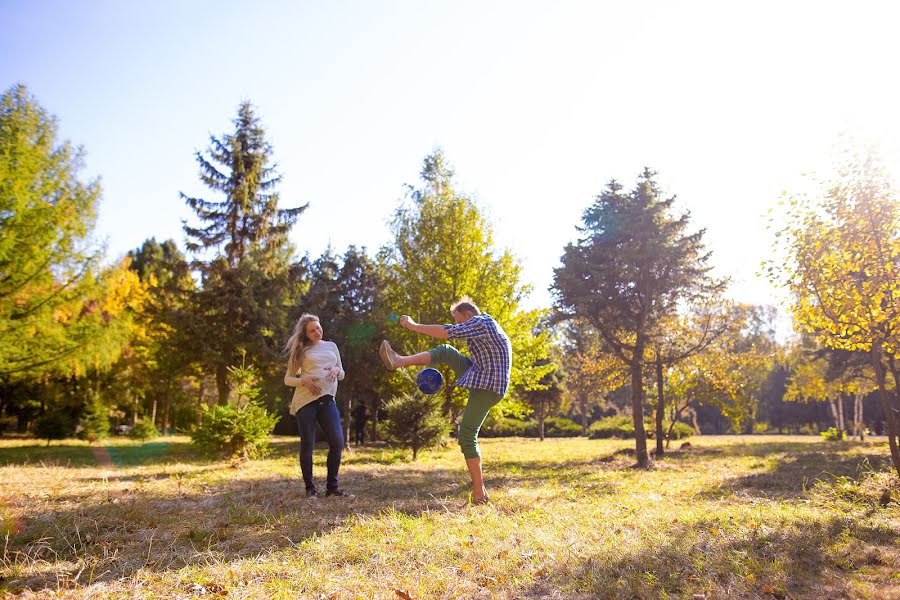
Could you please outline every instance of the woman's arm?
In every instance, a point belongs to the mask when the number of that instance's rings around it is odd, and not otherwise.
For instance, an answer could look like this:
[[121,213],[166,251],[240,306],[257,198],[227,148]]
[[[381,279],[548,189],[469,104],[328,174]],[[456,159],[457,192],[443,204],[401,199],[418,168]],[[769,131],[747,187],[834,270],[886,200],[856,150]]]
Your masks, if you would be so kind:
[[342,362],[339,350],[336,344],[334,344],[334,349],[337,360],[337,373],[336,380],[343,380],[345,377],[345,372],[342,366]]

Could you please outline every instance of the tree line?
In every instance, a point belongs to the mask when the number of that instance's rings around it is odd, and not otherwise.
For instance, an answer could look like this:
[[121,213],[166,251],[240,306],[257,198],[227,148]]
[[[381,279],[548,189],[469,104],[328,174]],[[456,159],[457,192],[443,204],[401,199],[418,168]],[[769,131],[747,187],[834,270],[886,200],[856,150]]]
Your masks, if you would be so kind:
[[[371,254],[366,248],[328,249],[319,257],[299,254],[288,234],[302,223],[307,204],[284,209],[277,190],[281,178],[259,117],[250,102],[240,103],[231,132],[213,136],[195,158],[207,197],[181,196],[194,215],[184,225],[185,253],[174,240],[148,239],[120,260],[107,264],[91,236],[101,191],[98,181],[82,181],[83,151],[58,138],[56,121],[21,84],[4,93],[0,107],[0,227],[0,424],[24,433],[46,413],[66,414],[74,421],[86,414],[105,413],[117,424],[149,419],[164,431],[189,429],[202,416],[201,406],[234,401],[232,367],[250,363],[259,375],[264,400],[273,411],[285,413],[283,344],[293,321],[304,311],[319,314],[327,336],[340,346],[349,374],[340,391],[347,420],[351,402],[369,406],[375,436],[382,403],[413,386],[407,378],[380,368],[376,347],[385,336],[403,351],[418,347],[411,334],[393,325],[398,314],[410,314],[422,322],[445,322],[449,302],[468,294],[505,326],[514,348],[512,389],[493,418],[545,418],[565,414],[587,428],[593,420],[615,413],[632,416],[638,465],[650,463],[649,437],[660,456],[673,426],[682,421],[704,431],[796,430],[833,421],[837,429],[862,436],[867,424],[882,423],[897,462],[897,321],[898,215],[894,190],[872,162],[853,162],[822,198],[795,200],[778,226],[783,255],[766,263],[773,280],[790,288],[801,336],[784,346],[773,336],[774,309],[726,300],[728,279],[713,276],[703,234],[660,188],[655,171],[644,169],[630,190],[612,180],[584,211],[576,240],[564,247],[552,282],[553,307],[525,309],[530,286],[522,280],[522,263],[508,250],[495,247],[491,227],[475,200],[456,188],[453,170],[440,148],[424,158],[419,181],[398,204],[390,220],[391,241]],[[448,370],[438,404],[450,422],[460,413],[465,397]]]

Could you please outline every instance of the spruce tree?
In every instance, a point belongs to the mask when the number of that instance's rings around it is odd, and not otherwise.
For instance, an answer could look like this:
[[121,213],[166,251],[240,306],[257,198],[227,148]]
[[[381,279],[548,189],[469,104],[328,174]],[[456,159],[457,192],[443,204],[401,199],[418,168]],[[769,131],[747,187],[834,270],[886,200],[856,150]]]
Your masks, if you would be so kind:
[[197,227],[184,223],[188,250],[194,254],[193,267],[199,272],[202,288],[193,296],[191,334],[197,344],[198,355],[204,364],[215,372],[220,404],[227,404],[229,394],[228,367],[237,363],[242,351],[253,357],[255,362],[269,372],[273,372],[286,326],[285,301],[290,288],[289,265],[292,250],[288,240],[289,231],[307,205],[284,210],[278,207],[279,196],[276,190],[280,177],[272,160],[272,148],[251,104],[245,101],[240,106],[234,122],[234,131],[219,138],[211,135],[207,155],[196,152],[201,181],[221,198],[215,201],[180,194],[201,223]]
[[632,192],[625,192],[616,180],[584,211],[580,240],[567,246],[561,259],[562,265],[554,271],[554,285],[559,318],[583,318],[593,327],[611,351],[630,370],[631,402],[635,430],[637,463],[643,467],[649,464],[644,421],[644,367],[650,345],[663,320],[676,314],[679,307],[695,300],[715,285],[709,276],[708,257],[702,242],[703,230],[688,234],[689,213],[674,214],[674,197],[665,198],[655,181],[655,173],[645,168]]

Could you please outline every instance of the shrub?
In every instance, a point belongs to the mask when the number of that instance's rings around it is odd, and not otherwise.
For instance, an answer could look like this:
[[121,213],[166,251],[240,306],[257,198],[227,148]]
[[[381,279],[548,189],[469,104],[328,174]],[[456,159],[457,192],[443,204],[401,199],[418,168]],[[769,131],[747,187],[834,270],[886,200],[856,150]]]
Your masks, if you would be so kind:
[[86,404],[81,419],[81,428],[79,432],[79,437],[92,443],[99,439],[103,439],[109,436],[110,426],[108,411],[97,396],[92,395]]
[[577,437],[583,435],[583,431],[582,426],[567,418],[563,417],[550,417],[544,420],[544,432],[546,437]]
[[689,425],[683,422],[677,421],[672,429],[672,431],[669,435],[669,438],[673,440],[678,440],[690,437],[695,434],[695,430]]
[[204,407],[202,423],[191,431],[192,444],[202,452],[230,457],[257,458],[264,456],[268,453],[269,436],[279,418],[276,414],[267,412],[264,407],[256,403],[249,403],[243,406],[228,405],[224,406]]
[[413,393],[392,398],[385,406],[387,417],[385,421],[385,431],[389,439],[404,448],[412,449],[414,461],[419,450],[442,445],[445,441],[450,428],[442,409],[442,401],[439,397]]
[[159,436],[159,432],[155,426],[150,420],[140,419],[132,426],[128,433],[129,438],[136,440],[147,440],[155,438]]
[[625,439],[634,437],[634,424],[631,416],[625,415],[618,415],[605,418],[591,424],[589,428],[589,439],[596,439],[616,438]]
[[821,432],[821,435],[825,441],[838,441],[842,440],[844,436],[842,431],[834,427],[831,427],[826,430]]
[[493,418],[489,418],[484,424],[479,434],[480,437],[533,437],[537,436],[537,421],[533,420],[525,420],[503,417]]
[[68,415],[57,412],[48,412],[36,420],[34,432],[35,436],[41,439],[46,439],[48,447],[51,440],[63,439],[73,435],[75,426],[72,420]]
[[[628,415],[619,415],[602,419],[592,424],[589,429],[589,439],[601,439],[610,438],[629,439],[634,438],[634,426],[632,417]],[[670,439],[682,439],[694,435],[694,430],[687,424],[677,421],[670,435]],[[644,424],[649,439],[655,435],[655,423],[649,419]]]

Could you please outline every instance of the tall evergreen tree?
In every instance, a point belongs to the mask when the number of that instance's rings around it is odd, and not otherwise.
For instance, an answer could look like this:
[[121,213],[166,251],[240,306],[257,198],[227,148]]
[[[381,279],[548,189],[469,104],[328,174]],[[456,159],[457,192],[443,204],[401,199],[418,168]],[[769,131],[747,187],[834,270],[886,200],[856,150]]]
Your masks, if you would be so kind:
[[565,247],[561,267],[555,269],[554,287],[560,319],[581,317],[590,323],[617,358],[629,367],[638,466],[649,465],[644,424],[644,391],[643,376],[646,353],[654,333],[663,319],[676,313],[680,305],[702,292],[709,280],[707,262],[709,255],[703,250],[702,237],[704,232],[686,233],[689,222],[689,214],[673,215],[674,197],[664,198],[651,170],[645,169],[632,192],[626,193],[618,182],[613,181],[584,213],[580,240]]
[[200,152],[196,153],[202,183],[224,197],[218,201],[180,195],[196,214],[202,226],[183,225],[188,238],[187,247],[195,256],[192,266],[200,272],[202,286],[191,301],[194,314],[192,337],[197,341],[200,357],[215,373],[220,405],[227,403],[229,394],[228,367],[237,364],[242,351],[250,355],[266,374],[274,373],[280,360],[279,349],[286,326],[286,301],[291,285],[289,263],[292,251],[288,238],[289,231],[307,205],[289,209],[278,209],[279,194],[275,191],[280,179],[271,160],[272,149],[251,104],[245,101],[239,106],[233,132],[220,138],[211,135],[206,157]]

